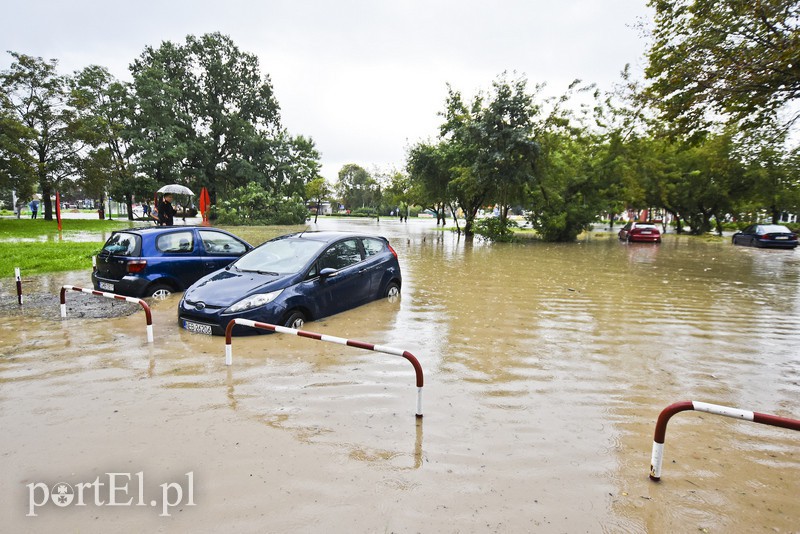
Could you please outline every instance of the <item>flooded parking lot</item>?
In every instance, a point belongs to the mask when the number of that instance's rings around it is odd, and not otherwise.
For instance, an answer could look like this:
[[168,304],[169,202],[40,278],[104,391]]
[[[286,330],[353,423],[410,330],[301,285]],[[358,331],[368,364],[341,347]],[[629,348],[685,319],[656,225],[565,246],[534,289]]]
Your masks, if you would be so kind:
[[[37,278],[26,284],[26,292],[52,295],[52,313],[29,310],[3,314],[0,347],[0,489],[3,528],[15,532],[73,531],[324,532],[800,532],[800,433],[696,412],[681,413],[669,423],[661,483],[648,479],[655,421],[660,411],[674,401],[695,400],[800,419],[800,252],[732,247],[729,242],[666,235],[661,245],[620,243],[612,233],[593,233],[574,244],[490,244],[437,230],[431,220],[322,220],[312,228],[356,230],[387,236],[398,253],[405,278],[400,302],[379,301],[305,326],[306,330],[404,349],[417,356],[425,372],[423,419],[415,419],[416,391],[412,366],[400,357],[283,335],[252,336],[233,339],[233,366],[225,366],[224,339],[191,334],[177,327],[177,296],[153,304],[155,343],[147,344],[143,312],[105,319],[75,313],[83,295],[66,295],[71,305],[67,320],[60,320],[57,295],[62,283],[90,287],[88,270]],[[89,485],[83,506],[48,503],[31,510],[31,484],[84,483],[105,482],[96,501]],[[162,484],[183,482],[180,502],[163,515]],[[108,473],[128,473],[126,491],[118,490],[110,507]],[[262,229],[242,229],[240,234],[254,244],[272,236]],[[2,300],[15,299],[12,279],[3,279]]]

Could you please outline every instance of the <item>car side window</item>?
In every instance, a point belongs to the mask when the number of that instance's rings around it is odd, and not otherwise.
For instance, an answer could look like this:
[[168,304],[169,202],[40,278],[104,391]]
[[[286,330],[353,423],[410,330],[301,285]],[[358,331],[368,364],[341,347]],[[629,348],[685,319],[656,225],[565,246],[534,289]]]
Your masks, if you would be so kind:
[[384,250],[384,242],[378,239],[370,238],[363,238],[362,241],[367,258],[368,257],[379,253]]
[[159,251],[167,253],[191,253],[194,247],[193,234],[191,231],[184,231],[165,234],[158,236],[156,243],[156,247]]
[[246,250],[245,244],[233,237],[223,233],[209,230],[200,230],[199,234],[205,250],[208,254],[229,255],[242,255]]
[[342,269],[350,265],[360,262],[362,259],[356,239],[349,239],[335,243],[325,251],[320,257],[318,264],[319,271],[326,268],[332,268],[338,270]]

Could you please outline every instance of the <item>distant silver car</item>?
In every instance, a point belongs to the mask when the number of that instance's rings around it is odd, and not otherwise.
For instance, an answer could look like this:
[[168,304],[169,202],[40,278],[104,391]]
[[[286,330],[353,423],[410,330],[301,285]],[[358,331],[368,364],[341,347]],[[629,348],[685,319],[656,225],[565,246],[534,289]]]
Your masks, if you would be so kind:
[[770,248],[783,248],[794,249],[798,244],[798,235],[784,225],[766,224],[753,224],[741,231],[736,233],[732,237],[732,244],[737,245]]

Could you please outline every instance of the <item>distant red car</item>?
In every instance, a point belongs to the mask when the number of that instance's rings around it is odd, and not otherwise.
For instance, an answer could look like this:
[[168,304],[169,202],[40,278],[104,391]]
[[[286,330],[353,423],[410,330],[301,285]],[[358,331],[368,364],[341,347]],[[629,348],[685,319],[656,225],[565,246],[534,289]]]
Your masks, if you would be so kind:
[[630,242],[644,242],[661,243],[661,233],[656,224],[649,222],[630,221],[618,233],[619,240]]

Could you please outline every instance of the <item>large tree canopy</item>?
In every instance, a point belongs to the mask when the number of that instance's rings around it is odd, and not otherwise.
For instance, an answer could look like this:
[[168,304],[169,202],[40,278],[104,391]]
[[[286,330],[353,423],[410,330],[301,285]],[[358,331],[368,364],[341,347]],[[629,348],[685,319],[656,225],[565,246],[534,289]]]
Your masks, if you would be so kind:
[[[704,129],[713,113],[727,116],[751,125],[773,120],[778,112],[800,95],[800,4],[794,0],[762,0],[747,2],[739,0],[649,0],[649,5],[656,10],[652,46],[649,52],[649,64],[646,73],[653,83],[652,88],[666,120],[686,133]],[[789,118],[789,124],[799,117],[795,114]]]
[[306,181],[316,177],[318,155],[310,139],[289,137],[281,127],[278,107],[269,77],[261,75],[257,56],[240,51],[229,37],[214,32],[199,37],[188,36],[184,45],[165,42],[158,48],[148,47],[131,66],[137,107],[133,123],[135,135],[132,141],[138,155],[139,168],[163,183],[174,181],[209,188],[213,201],[218,191],[256,182],[276,193],[286,193],[283,187],[289,186],[289,191],[301,192]]
[[15,159],[16,171],[22,175],[35,175],[41,189],[45,220],[52,220],[53,211],[51,197],[64,179],[74,175],[80,147],[74,135],[75,123],[74,110],[68,106],[68,92],[67,79],[56,72],[57,60],[46,61],[41,58],[10,52],[15,61],[8,70],[0,73],[0,85],[3,89],[3,103],[5,114],[11,125],[24,125],[23,136],[13,140],[22,146],[25,157]]

